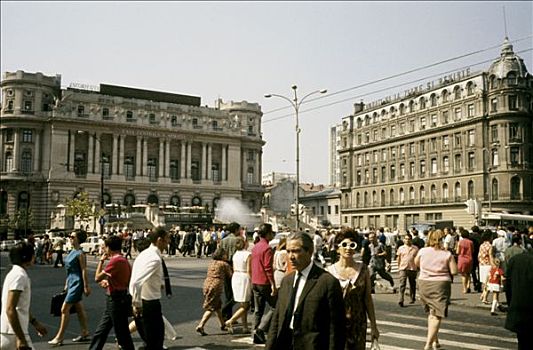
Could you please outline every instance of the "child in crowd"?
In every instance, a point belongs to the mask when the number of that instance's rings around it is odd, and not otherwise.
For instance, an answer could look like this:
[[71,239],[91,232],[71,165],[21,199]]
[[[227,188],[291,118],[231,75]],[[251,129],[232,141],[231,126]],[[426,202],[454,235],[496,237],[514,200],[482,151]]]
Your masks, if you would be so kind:
[[499,258],[494,258],[493,263],[486,282],[488,292],[492,292],[493,296],[491,310],[491,315],[497,315],[495,311],[497,306],[499,308],[499,295],[503,290],[503,284],[505,279],[503,270],[501,267],[501,262]]

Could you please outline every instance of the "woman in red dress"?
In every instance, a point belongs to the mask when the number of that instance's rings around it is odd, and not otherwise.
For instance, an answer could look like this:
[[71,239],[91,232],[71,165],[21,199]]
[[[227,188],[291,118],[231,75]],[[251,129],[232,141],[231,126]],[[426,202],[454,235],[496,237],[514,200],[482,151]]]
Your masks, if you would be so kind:
[[457,246],[456,251],[458,258],[458,271],[461,275],[463,288],[463,294],[470,293],[470,278],[473,265],[473,253],[474,249],[473,242],[469,238],[469,232],[463,229],[461,232],[461,236],[462,238]]

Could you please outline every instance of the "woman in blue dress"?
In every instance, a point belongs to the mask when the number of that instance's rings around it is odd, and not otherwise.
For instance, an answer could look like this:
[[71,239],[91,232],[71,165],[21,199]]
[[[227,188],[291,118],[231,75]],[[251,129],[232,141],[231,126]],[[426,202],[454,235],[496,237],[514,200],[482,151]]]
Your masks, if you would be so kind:
[[57,346],[62,345],[65,332],[69,322],[70,314],[70,309],[74,307],[78,315],[78,319],[80,323],[81,333],[78,337],[71,340],[74,342],[82,342],[90,340],[89,335],[87,317],[85,310],[81,301],[83,293],[88,297],[91,292],[89,285],[86,263],[86,259],[85,255],[79,245],[86,241],[87,235],[85,231],[75,231],[69,236],[73,248],[65,259],[65,265],[67,272],[65,287],[67,294],[61,310],[61,318],[60,327],[56,336],[48,342],[50,345]]

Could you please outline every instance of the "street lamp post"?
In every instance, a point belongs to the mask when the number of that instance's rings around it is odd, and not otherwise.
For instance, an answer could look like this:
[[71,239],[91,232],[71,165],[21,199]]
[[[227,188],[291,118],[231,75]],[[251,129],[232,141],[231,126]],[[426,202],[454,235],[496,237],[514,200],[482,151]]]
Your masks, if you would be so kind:
[[488,188],[488,198],[489,214],[492,210],[492,199],[493,191],[491,178],[491,174],[492,168],[490,165],[492,164],[491,161],[491,154],[489,149],[485,148],[483,148],[483,154],[487,153],[487,159],[488,160],[484,161],[484,166],[486,167]]
[[296,188],[295,199],[296,221],[296,230],[299,230],[300,222],[299,193],[299,181],[300,169],[299,165],[300,159],[300,152],[299,137],[301,131],[299,127],[299,110],[301,105],[306,98],[310,96],[318,93],[323,94],[327,92],[327,89],[325,89],[314,91],[306,95],[299,100],[297,94],[297,85],[293,85],[292,88],[294,94],[294,98],[292,99],[282,95],[276,94],[265,94],[264,96],[265,98],[278,97],[283,99],[289,102],[294,109],[295,114],[295,118],[296,126],[295,124],[296,138]]

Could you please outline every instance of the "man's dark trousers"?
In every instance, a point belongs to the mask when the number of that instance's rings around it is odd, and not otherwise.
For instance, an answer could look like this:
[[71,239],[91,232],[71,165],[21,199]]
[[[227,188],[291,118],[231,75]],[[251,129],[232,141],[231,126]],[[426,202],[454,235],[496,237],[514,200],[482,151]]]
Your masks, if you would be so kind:
[[92,350],[101,350],[106,343],[108,335],[111,329],[114,328],[116,338],[119,346],[124,350],[135,350],[129,330],[128,314],[127,310],[131,309],[131,303],[129,298],[127,298],[126,293],[115,293],[111,296],[107,296],[106,308],[102,317],[93,335],[89,349]]
[[139,334],[146,344],[145,350],[163,350],[164,332],[164,325],[160,301],[158,300],[142,300],[142,317],[135,319],[135,320]]

